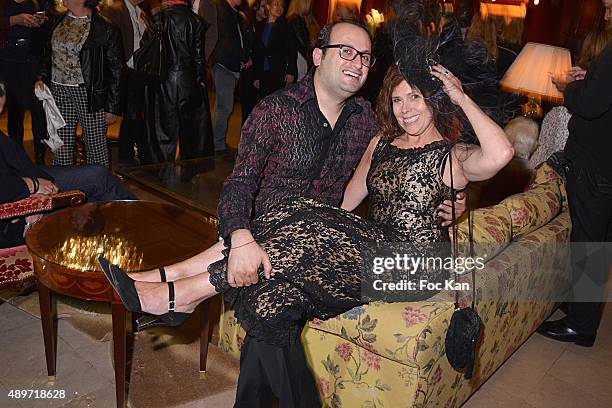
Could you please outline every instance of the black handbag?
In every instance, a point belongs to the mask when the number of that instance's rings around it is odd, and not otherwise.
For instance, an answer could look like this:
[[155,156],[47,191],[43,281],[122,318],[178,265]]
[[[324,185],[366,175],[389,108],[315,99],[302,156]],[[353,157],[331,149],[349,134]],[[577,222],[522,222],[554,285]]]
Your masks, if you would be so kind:
[[[461,308],[459,302],[459,292],[455,290],[455,309],[450,321],[445,340],[445,351],[448,362],[454,369],[460,371],[465,369],[464,376],[467,380],[472,378],[476,357],[476,350],[481,332],[482,322],[475,308],[476,287],[475,270],[476,269],[472,268],[472,306]],[[452,159],[449,152],[451,181],[451,194],[453,226],[454,237],[452,246],[453,250],[453,256],[457,257],[457,233],[455,219],[454,190],[452,178]],[[468,216],[469,255],[473,258],[473,240],[472,233],[471,216],[468,196],[468,209],[467,207]],[[454,270],[455,282],[458,282],[458,274]]]
[[159,21],[148,28],[150,35],[146,35],[139,49],[133,54],[134,62],[134,70],[143,74],[146,79],[153,81],[163,81],[167,76],[167,70],[166,55],[163,37],[163,29],[162,14]]

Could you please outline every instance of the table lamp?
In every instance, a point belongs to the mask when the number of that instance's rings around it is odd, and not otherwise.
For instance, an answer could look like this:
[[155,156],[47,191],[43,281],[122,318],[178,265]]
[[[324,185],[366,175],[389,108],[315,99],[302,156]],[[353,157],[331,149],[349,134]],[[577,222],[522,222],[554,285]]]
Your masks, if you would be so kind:
[[563,95],[552,82],[551,78],[564,79],[571,67],[571,57],[568,49],[537,43],[529,42],[523,48],[500,82],[501,88],[506,91],[527,96],[530,100],[522,107],[524,117],[539,118],[543,115],[540,103],[542,99],[557,103],[563,103]]

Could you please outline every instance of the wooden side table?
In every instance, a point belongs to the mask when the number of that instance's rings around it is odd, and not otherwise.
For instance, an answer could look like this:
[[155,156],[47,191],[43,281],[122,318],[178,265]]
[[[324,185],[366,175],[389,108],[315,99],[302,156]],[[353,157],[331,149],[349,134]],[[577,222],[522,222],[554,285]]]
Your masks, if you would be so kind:
[[[64,209],[45,217],[33,226],[26,236],[26,242],[32,255],[38,288],[48,376],[55,380],[56,370],[56,347],[57,339],[56,324],[52,304],[52,294],[57,293],[78,299],[111,302],[117,407],[126,406],[126,374],[127,360],[126,337],[126,311],[121,301],[97,265],[96,260],[100,248],[104,247],[103,254],[117,257],[118,265],[129,271],[145,271],[180,261],[201,252],[216,241],[216,220],[173,205],[139,201],[114,201],[88,204],[78,207]],[[208,302],[201,304],[201,334],[200,371],[205,372],[209,337]]]

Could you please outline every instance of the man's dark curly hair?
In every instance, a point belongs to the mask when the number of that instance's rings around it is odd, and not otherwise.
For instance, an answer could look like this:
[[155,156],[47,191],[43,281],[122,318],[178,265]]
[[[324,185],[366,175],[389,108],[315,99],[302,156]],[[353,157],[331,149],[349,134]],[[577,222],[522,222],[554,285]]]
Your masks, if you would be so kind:
[[[362,29],[367,33],[368,33],[367,29],[364,24],[358,21],[352,20],[339,20],[339,21],[326,25],[321,29],[318,36],[315,44],[315,48],[321,48],[330,44],[330,39],[333,28],[338,24],[349,24],[353,25]],[[327,50],[323,50],[324,52]]]

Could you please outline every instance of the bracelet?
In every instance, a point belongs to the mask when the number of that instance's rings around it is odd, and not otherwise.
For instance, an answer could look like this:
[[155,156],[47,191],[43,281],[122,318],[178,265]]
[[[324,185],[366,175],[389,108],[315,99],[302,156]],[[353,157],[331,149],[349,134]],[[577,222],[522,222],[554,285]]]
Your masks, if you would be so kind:
[[254,240],[248,242],[234,247],[230,247],[230,250],[240,248],[255,242],[255,239],[252,239]]
[[30,177],[31,182],[32,180],[33,186],[33,190],[32,194],[34,194],[38,192],[40,187],[39,180],[35,177]]

